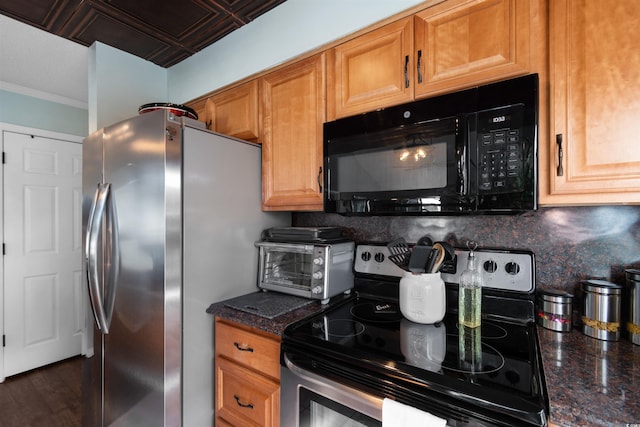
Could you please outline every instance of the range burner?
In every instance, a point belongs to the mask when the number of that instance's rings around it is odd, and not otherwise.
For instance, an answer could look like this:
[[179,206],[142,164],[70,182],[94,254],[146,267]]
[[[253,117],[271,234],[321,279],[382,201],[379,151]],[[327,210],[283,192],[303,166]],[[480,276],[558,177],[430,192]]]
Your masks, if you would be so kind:
[[348,319],[331,319],[321,325],[321,330],[326,336],[328,340],[354,337],[361,334],[365,331],[365,327],[362,323]]

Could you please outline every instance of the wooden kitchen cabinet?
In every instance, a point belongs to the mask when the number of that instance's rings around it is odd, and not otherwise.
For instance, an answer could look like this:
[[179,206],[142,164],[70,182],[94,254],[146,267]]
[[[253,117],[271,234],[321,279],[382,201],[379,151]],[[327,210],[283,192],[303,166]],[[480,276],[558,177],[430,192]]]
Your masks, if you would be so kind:
[[416,71],[418,73],[415,94],[417,98],[525,74],[530,73],[530,44],[532,39],[531,24],[534,18],[532,13],[538,0],[460,0],[446,2],[425,10],[415,15],[415,46],[417,62]]
[[196,112],[198,116],[198,120],[205,123],[207,129],[212,130],[212,126],[213,118],[211,110],[211,103],[209,98],[200,98],[199,100],[186,104]]
[[357,37],[331,49],[329,53],[328,100],[328,117],[333,119],[369,111],[471,86],[531,73],[530,45],[533,37],[532,24],[543,17],[535,16],[539,0],[449,0],[427,8],[416,14]]
[[549,143],[540,150],[543,168],[540,175],[540,203],[558,205],[640,203],[640,152],[637,141],[640,130],[640,33],[640,1],[604,2],[596,0],[554,0],[549,3],[550,11],[550,104]]
[[211,130],[227,135],[241,139],[254,142],[259,142],[260,135],[259,116],[258,80],[254,79],[245,83],[216,94],[209,98],[211,113],[213,122],[213,126]]
[[338,118],[372,110],[382,106],[399,104],[413,100],[414,75],[413,70],[414,59],[413,54],[413,17],[408,17],[358,37],[329,50],[328,96],[329,118]]
[[326,89],[325,54],[322,53],[300,61],[268,74],[261,78],[263,149],[262,165],[263,171],[263,189],[262,198],[263,210],[321,211],[323,207],[322,187],[323,183],[322,168],[322,128],[326,115]]
[[279,392],[280,366],[279,362],[280,352],[280,342],[278,337],[232,322],[216,319],[215,326],[215,394],[216,426],[232,425],[277,427],[279,423],[280,403]]

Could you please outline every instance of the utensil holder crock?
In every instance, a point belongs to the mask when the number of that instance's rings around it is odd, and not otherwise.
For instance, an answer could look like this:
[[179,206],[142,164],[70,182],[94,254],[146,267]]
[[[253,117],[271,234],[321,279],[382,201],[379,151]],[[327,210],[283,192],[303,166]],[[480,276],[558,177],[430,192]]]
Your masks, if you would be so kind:
[[413,322],[425,324],[431,324],[439,322],[444,318],[446,307],[446,294],[445,285],[440,273],[426,274],[415,274],[408,272],[400,279],[400,310],[404,317]]

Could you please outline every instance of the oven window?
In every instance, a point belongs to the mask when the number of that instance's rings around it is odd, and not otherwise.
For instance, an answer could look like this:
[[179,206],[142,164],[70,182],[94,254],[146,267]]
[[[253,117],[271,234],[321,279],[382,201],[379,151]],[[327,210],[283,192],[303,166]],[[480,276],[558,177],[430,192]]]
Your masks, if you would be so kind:
[[267,249],[263,282],[291,287],[299,287],[303,289],[310,289],[312,279],[313,253],[310,251],[302,251],[298,252],[293,249],[281,250]]
[[329,141],[328,148],[329,163],[331,168],[330,191],[334,194],[380,192],[404,190],[435,190],[449,187],[453,184],[447,181],[452,177],[451,168],[456,168],[455,149],[458,121],[454,118],[442,120],[357,136],[339,138]]
[[299,427],[382,427],[381,422],[361,413],[356,409],[349,408],[343,405],[325,397],[315,393],[301,386],[299,390],[300,396],[299,420],[300,419]]

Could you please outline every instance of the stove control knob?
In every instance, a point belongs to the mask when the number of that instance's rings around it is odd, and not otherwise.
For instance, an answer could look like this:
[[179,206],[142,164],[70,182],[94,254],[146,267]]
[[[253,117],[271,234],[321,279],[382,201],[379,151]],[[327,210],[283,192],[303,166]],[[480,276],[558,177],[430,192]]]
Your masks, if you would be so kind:
[[361,254],[361,256],[362,260],[366,262],[370,261],[371,257],[371,253],[368,251],[366,251]]
[[312,288],[311,291],[314,294],[318,294],[322,293],[322,287],[320,286],[316,286]]
[[508,262],[505,266],[505,270],[508,274],[516,276],[520,271],[520,267],[518,263],[511,261],[513,262]]
[[318,272],[313,273],[312,277],[315,279],[322,279],[323,275],[324,274],[320,271],[316,271]]
[[497,264],[495,261],[491,260],[488,260],[484,262],[483,267],[486,272],[490,273],[494,273],[497,269]]
[[383,253],[379,252],[375,254],[375,259],[378,263],[382,263],[384,261],[385,257]]
[[324,263],[324,259],[321,257],[316,257],[315,259],[314,257],[313,263],[316,265],[323,265]]

